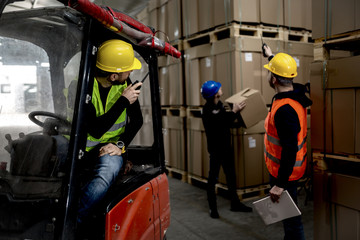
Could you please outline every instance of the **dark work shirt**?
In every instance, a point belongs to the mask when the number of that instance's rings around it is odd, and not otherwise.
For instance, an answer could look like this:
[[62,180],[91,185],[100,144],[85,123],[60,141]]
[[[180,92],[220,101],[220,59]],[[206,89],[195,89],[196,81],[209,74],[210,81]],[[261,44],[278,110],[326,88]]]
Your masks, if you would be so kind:
[[[121,135],[120,139],[125,143],[125,146],[128,146],[137,133],[141,127],[143,123],[143,119],[139,101],[137,100],[131,105],[127,98],[121,96],[111,108],[104,114],[100,116],[96,117],[96,110],[94,104],[88,104],[88,116],[87,125],[88,133],[92,136],[96,138],[100,138],[104,134],[111,128],[124,110],[126,107],[128,119],[131,119],[127,123],[125,128],[125,132]],[[100,99],[105,107],[107,96],[111,88],[104,88],[99,84]],[[128,85],[131,84],[131,80],[129,78],[127,81]]]
[[[292,173],[294,164],[295,164],[297,151],[297,136],[301,129],[300,126],[300,121],[298,116],[295,110],[288,103],[279,108],[276,113],[274,117],[275,124],[282,148],[281,158],[280,165],[277,178],[275,184],[276,185],[283,188],[287,186],[288,180]],[[282,92],[275,95],[273,99],[277,99],[290,98],[297,101],[305,108],[311,105],[312,101],[305,95],[305,86],[300,84],[294,83],[294,90],[287,92]]]
[[229,151],[231,147],[231,134],[230,129],[237,115],[233,111],[227,112],[225,109],[222,102],[220,101],[216,105],[212,102],[206,102],[203,108],[202,115],[202,119],[206,134],[207,138],[207,142],[208,152],[211,154],[220,154],[224,151]]

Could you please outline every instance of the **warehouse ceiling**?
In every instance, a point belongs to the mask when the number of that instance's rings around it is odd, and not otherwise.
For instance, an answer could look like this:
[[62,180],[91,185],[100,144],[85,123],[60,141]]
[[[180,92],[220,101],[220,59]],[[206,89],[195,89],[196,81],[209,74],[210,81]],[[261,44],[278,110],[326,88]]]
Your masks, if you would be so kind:
[[[121,11],[131,16],[134,16],[139,12],[146,7],[149,0],[89,0],[99,5],[104,5]],[[23,1],[16,2],[10,5],[5,8],[5,12],[8,11],[20,10],[25,9],[38,8],[50,6],[62,6],[64,5],[56,0],[25,0]]]

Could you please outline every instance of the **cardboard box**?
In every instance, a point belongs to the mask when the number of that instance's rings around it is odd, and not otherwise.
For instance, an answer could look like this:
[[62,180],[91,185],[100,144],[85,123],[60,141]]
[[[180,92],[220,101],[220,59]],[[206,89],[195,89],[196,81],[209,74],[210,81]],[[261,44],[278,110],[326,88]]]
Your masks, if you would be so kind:
[[352,57],[331,60],[328,61],[328,73],[329,71],[327,88],[351,88],[360,87],[360,81],[359,77],[360,73],[360,68],[358,67],[360,63],[360,56],[356,56]]
[[168,15],[167,17],[168,12],[166,11],[167,7],[166,4],[158,8],[157,13],[158,13],[157,24],[157,29],[155,30],[159,31],[155,36],[162,40],[166,42],[167,40],[166,34],[165,34],[168,28],[167,23],[169,22],[167,21]]
[[169,105],[184,105],[184,98],[183,79],[183,75],[182,62],[174,62],[173,64],[169,64],[168,67],[169,81],[168,79],[169,89]]
[[213,1],[216,1],[214,0],[198,0],[198,24],[199,24],[198,28],[200,32],[214,27],[214,22],[213,13],[214,5]]
[[163,134],[164,147],[165,163],[166,166],[174,166],[175,164],[174,159],[171,159],[170,154],[170,136],[168,128],[168,119],[166,116],[162,116]]
[[327,184],[327,175],[323,173],[318,172],[314,172],[313,182],[314,204],[314,239],[323,240],[327,239],[331,239],[330,228],[330,223],[328,217],[327,211],[329,208],[329,204],[325,200],[326,193],[325,191]]
[[247,129],[252,126],[265,119],[268,113],[268,111],[264,100],[262,96],[259,91],[254,89],[247,88],[242,91],[236,94],[225,100],[226,102],[231,103],[239,103],[243,101],[247,102],[246,103],[246,107],[240,112],[241,117]]
[[[324,87],[323,63],[319,62],[312,64],[311,73],[311,97],[313,104],[311,107],[311,126],[312,148],[324,151],[332,153],[338,153],[353,154],[358,152],[359,148],[359,125],[358,94],[358,89],[354,88],[343,88],[329,89]],[[328,81],[328,86],[334,86],[335,83],[330,83],[330,79],[337,70],[333,71],[328,69],[329,70]],[[336,83],[338,87],[342,87],[348,84],[345,77],[342,82]]]
[[202,122],[202,118],[190,117],[187,120],[187,150],[188,172],[191,174],[202,177],[203,175],[203,162],[205,159],[204,153],[207,154],[207,148],[203,149],[204,145],[203,143],[205,132]]
[[198,0],[182,0],[182,24],[184,37],[188,37],[198,32],[199,31],[198,14]]
[[260,20],[259,4],[259,0],[215,0],[211,2],[213,2],[214,6],[213,10],[214,24],[215,26],[226,25],[234,21],[239,22],[247,22],[258,23]]
[[[212,80],[214,80],[216,75],[215,60],[216,59],[215,56],[209,56],[201,58],[200,59],[199,63],[200,67],[200,86],[207,81]],[[204,100],[200,94],[200,104],[203,105],[205,104],[205,98]]]
[[155,29],[158,29],[158,8],[149,9],[149,25]]
[[333,148],[335,153],[346,153],[355,154],[355,89],[337,89],[332,91],[332,108],[333,130],[334,137],[333,140]]
[[[325,37],[325,25],[327,22],[327,18],[325,18],[326,14],[325,9],[325,5],[327,2],[327,0],[319,0],[315,1],[312,1],[312,38],[314,39],[318,39],[324,37]],[[327,32],[326,36],[327,34],[328,36],[328,30]]]
[[[255,186],[263,184],[263,170],[264,156],[263,152],[264,146],[263,141],[263,134],[243,134],[239,133],[238,129],[232,129],[232,135],[234,146],[233,145],[234,152],[234,156],[236,175],[237,188],[241,188]],[[222,168],[221,169],[219,177],[219,182],[226,185],[226,176]]]
[[356,102],[355,107],[356,105],[355,121],[356,125],[355,126],[355,152],[356,154],[360,154],[360,89],[356,89]]
[[214,79],[215,72],[214,63],[214,57],[210,56],[211,48],[211,44],[204,44],[185,50],[184,59],[185,57],[185,78],[186,100],[186,104],[189,106],[195,106],[204,105],[205,101],[202,97],[200,93],[200,89],[202,85],[205,81],[212,80]]
[[184,122],[184,118],[177,116],[162,116],[163,122],[164,132],[164,138],[167,142],[165,145],[165,157],[169,166],[176,168],[176,169],[186,171],[186,167],[185,156],[186,152],[185,149],[185,143]]
[[324,151],[324,147],[328,153],[333,151],[332,127],[331,114],[331,98],[330,91],[324,92],[323,85],[323,62],[316,62],[311,64],[311,72],[310,76],[311,88],[311,92],[310,97],[313,102],[311,109],[311,148]]
[[360,5],[359,1],[355,0],[319,0],[315,1],[312,1],[312,24],[313,30],[312,35],[313,39],[324,38],[329,38],[335,35],[355,30],[360,29]]
[[360,196],[357,191],[353,191],[359,187],[360,187],[360,183],[359,178],[333,173],[314,172],[314,239],[323,240],[331,239],[333,237],[336,239],[359,239],[360,237],[358,230],[360,223],[359,215],[360,213],[359,208]]
[[355,2],[359,2],[356,0],[332,0],[330,1],[328,0],[328,7],[329,11],[331,8],[331,11],[328,16],[330,17],[328,20],[331,25],[330,34],[333,35],[355,30],[355,8]]
[[301,28],[311,30],[311,19],[312,15],[311,6],[311,0],[295,0],[287,1],[289,0],[284,0],[284,25],[290,28]]
[[179,0],[168,0],[167,4],[166,2],[167,8],[167,20],[168,28],[166,32],[170,42],[178,40],[182,38],[183,36],[182,29],[181,24],[182,26],[181,17],[181,1]]
[[169,84],[169,70],[167,66],[165,65],[166,66],[159,67],[159,74],[158,72],[159,79],[160,97],[160,102],[162,106],[166,106],[170,105],[170,101]]
[[260,49],[261,43],[256,39],[248,37],[237,37],[235,38],[231,38],[220,40],[213,44],[212,52],[215,56],[216,81],[221,82],[224,95],[223,96],[225,99],[238,92],[246,88],[256,89],[261,91],[261,70],[260,66],[261,52],[253,52],[254,49]]
[[283,1],[275,0],[260,0],[260,22],[262,23],[280,26],[284,26],[284,10]]
[[149,25],[149,10],[147,6],[146,8],[145,8],[136,15],[136,19],[143,23],[143,24],[148,25]]
[[193,59],[191,60],[187,60],[185,63],[185,75],[186,95],[186,105],[191,106],[198,106],[200,105],[201,97],[200,91],[201,87],[200,82],[200,72],[199,59]]

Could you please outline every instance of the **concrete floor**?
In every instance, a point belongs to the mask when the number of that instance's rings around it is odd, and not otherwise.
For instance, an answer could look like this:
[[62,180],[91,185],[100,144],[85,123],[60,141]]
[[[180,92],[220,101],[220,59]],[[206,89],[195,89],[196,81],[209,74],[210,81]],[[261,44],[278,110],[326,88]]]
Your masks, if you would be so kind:
[[[217,197],[220,219],[211,219],[208,213],[208,206],[206,196],[206,190],[200,187],[194,186],[175,178],[169,177],[170,198],[171,210],[171,223],[167,233],[168,240],[182,240],[186,239],[197,240],[215,240],[224,239],[228,240],[232,239],[251,240],[279,240],[283,239],[283,230],[282,223],[277,223],[267,226],[262,221],[256,212],[246,213],[230,212],[230,201],[222,196]],[[313,240],[313,201],[308,201],[305,207],[305,190],[299,192],[299,207],[302,214],[302,220],[304,225],[305,235],[307,240]],[[242,202],[251,207],[253,201],[258,200],[255,198]]]

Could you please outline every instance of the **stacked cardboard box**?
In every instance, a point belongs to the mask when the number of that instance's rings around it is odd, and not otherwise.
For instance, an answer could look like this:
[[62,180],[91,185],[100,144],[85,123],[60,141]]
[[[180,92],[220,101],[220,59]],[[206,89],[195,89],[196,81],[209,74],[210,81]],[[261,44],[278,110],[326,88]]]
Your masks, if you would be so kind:
[[[281,52],[288,52],[296,58],[299,69],[299,76],[295,81],[305,83],[309,81],[309,62],[312,57],[312,46],[307,39],[305,41],[292,37],[293,29],[297,29],[301,34],[308,34],[311,29],[309,10],[310,0],[174,0],[150,0],[148,8],[137,16],[148,22],[150,26],[165,33],[157,33],[156,36],[173,44],[179,44],[179,49],[183,54],[183,58],[179,60],[169,57],[159,57],[159,72],[161,103],[164,107],[185,107],[189,109],[197,110],[203,106],[205,102],[200,93],[201,84],[209,80],[221,81],[224,94],[222,98],[223,102],[229,97],[248,88],[261,94],[265,99],[265,104],[270,104],[275,91],[269,87],[267,80],[267,72],[262,66],[269,61],[262,56],[261,48],[262,44],[261,37],[270,46],[274,53]],[[178,116],[164,115],[163,121],[165,130],[164,137],[167,165],[178,169],[187,171],[193,175],[207,178],[209,166],[209,157],[206,144],[206,138],[201,119],[199,115],[194,116],[190,114],[185,118]],[[250,124],[247,129],[233,129],[233,138],[238,187],[240,188],[267,183],[268,175],[263,158],[263,121],[256,125]],[[200,39],[202,35],[207,40]],[[185,150],[181,155],[180,150]]]
[[[188,106],[196,106],[203,105],[204,101],[201,97],[199,90],[201,86],[205,81],[214,80],[221,82],[224,95],[224,99],[246,88],[258,89],[264,97],[266,104],[270,104],[275,91],[269,87],[267,79],[267,70],[262,66],[268,63],[268,60],[262,56],[261,49],[261,39],[254,37],[241,36],[241,37],[228,38],[209,44],[205,44],[190,48],[185,50],[184,58],[185,60],[185,76],[186,102]],[[310,81],[310,64],[313,58],[313,46],[311,43],[294,41],[284,41],[265,37],[264,41],[270,46],[274,53],[281,52],[287,52],[295,58],[298,66],[298,76],[293,81],[304,84]]]
[[311,97],[314,102],[311,109],[312,116],[311,120],[312,136],[313,142],[311,147],[315,150],[324,151],[328,153],[353,154],[360,154],[360,82],[358,77],[360,60],[359,56],[332,60],[325,62],[316,62],[311,65],[311,87],[312,85]]
[[184,117],[179,115],[175,116],[165,115],[164,114],[162,118],[163,126],[163,130],[165,157],[165,165],[175,168],[179,170],[186,171],[186,153],[184,125]]
[[143,22],[151,26],[160,32],[156,36],[163,40],[167,40],[173,42],[181,39],[185,39],[198,33],[211,30],[219,26],[228,25],[233,22],[239,23],[262,24],[284,27],[291,29],[294,28],[312,30],[312,18],[310,9],[313,7],[310,0],[150,0],[147,8],[140,12],[136,17]]
[[177,59],[170,56],[161,56],[158,63],[159,69],[159,79],[161,99],[161,105],[166,106],[184,106],[184,100],[183,77],[183,64],[181,59]]
[[359,230],[360,222],[359,218],[360,210],[360,196],[356,190],[360,187],[360,178],[339,174],[327,173],[329,172],[322,173],[316,172],[314,176],[314,239],[360,239]]
[[353,0],[322,0],[313,2],[313,35],[316,43],[314,47],[315,61],[311,65],[311,95],[314,103],[311,109],[311,128],[312,148],[313,152],[320,152],[323,161],[320,167],[315,169],[314,182],[314,239],[323,240],[332,238],[337,239],[359,239],[359,217],[360,209],[358,205],[359,200],[355,189],[359,188],[360,129],[360,91],[359,70],[360,58],[355,54],[359,49],[360,5],[359,1]]
[[[203,178],[207,178],[208,174],[208,169],[209,155],[207,151],[207,143],[205,131],[203,126],[201,117],[199,117],[199,114],[191,114],[193,115],[187,118],[187,159],[188,173],[192,176],[197,176]],[[192,110],[198,113],[198,110]]]
[[313,37],[315,39],[332,38],[332,37],[356,30],[360,29],[360,2],[356,0],[319,0],[315,1],[312,1]]
[[[243,188],[261,185],[267,183],[268,183],[269,177],[268,172],[264,163],[264,131],[265,133],[264,125],[264,121],[260,121],[259,123],[250,128],[246,129],[238,128],[232,130],[232,139],[234,147],[234,152],[237,188]],[[219,182],[226,185],[226,178],[222,168],[219,177]]]

